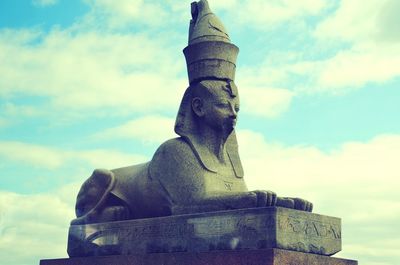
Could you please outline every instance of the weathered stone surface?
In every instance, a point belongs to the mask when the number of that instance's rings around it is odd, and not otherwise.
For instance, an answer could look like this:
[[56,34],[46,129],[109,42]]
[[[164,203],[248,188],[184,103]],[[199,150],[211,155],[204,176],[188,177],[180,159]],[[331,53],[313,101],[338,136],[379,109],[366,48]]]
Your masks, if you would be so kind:
[[111,170],[95,170],[82,186],[77,196],[76,209],[76,219],[72,220],[72,225],[79,225],[184,214],[225,210],[272,206],[286,207],[311,212],[313,207],[312,203],[299,198],[285,198],[277,197],[276,193],[267,190],[249,191],[243,178],[244,174],[238,151],[238,145],[235,130],[240,104],[238,89],[234,81],[238,48],[232,44],[224,26],[217,16],[211,12],[207,0],[192,2],[188,45],[184,50],[185,57],[188,69],[189,85],[183,96],[178,112],[174,129],[180,137],[166,141],[159,147],[152,158],[148,163]]
[[42,260],[39,265],[128,265],[216,265],[305,265],[358,265],[357,261],[330,257],[312,254],[308,254],[277,249],[267,249],[263,250],[224,251],[216,251],[204,253],[161,253],[142,255],[114,256],[100,257],[71,258],[67,259]]
[[340,219],[291,209],[276,207],[267,207],[187,215],[175,216],[85,225],[71,225],[69,235],[68,252],[77,254],[72,256],[126,255],[133,254],[181,252],[203,252],[219,250],[262,249],[275,248],[327,255],[331,255],[341,250],[341,226]]

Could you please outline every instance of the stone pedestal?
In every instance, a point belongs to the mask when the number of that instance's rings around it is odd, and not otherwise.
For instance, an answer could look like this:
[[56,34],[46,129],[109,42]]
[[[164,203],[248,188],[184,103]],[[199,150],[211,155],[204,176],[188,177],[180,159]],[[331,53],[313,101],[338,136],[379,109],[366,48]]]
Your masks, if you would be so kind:
[[357,265],[357,261],[329,257],[341,250],[341,223],[339,218],[320,215],[291,209],[275,207],[267,207],[174,216],[85,225],[74,225],[70,227],[68,249],[71,258],[65,259],[42,260],[40,265],[179,265],[299,265]]
[[262,250],[221,251],[215,251],[200,253],[159,253],[147,254],[91,257],[47,260],[42,260],[39,265],[228,265],[317,265],[357,265],[358,261],[330,257],[321,255],[312,254],[290,251],[279,249],[264,249]]
[[254,250],[275,248],[329,256],[341,251],[341,223],[339,218],[320,215],[291,209],[275,207],[267,207],[184,215],[126,221],[85,225],[74,225],[70,227],[68,249],[70,257],[120,255],[129,255],[157,253],[192,252],[196,253],[212,251],[233,250]]

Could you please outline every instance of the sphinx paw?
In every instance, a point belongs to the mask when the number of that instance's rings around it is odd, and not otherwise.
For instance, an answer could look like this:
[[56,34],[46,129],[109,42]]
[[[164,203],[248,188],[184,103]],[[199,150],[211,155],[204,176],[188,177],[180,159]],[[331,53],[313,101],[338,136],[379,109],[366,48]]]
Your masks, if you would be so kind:
[[262,207],[275,206],[277,200],[277,196],[275,192],[263,190],[255,190],[257,191],[253,191],[257,196],[257,207]]
[[118,221],[126,220],[129,219],[129,211],[127,207],[123,206],[110,206],[103,209],[103,210],[99,216],[98,218],[103,222]]
[[313,208],[313,204],[310,202],[306,200],[299,198],[293,198],[294,202],[294,209],[310,212],[312,212]]

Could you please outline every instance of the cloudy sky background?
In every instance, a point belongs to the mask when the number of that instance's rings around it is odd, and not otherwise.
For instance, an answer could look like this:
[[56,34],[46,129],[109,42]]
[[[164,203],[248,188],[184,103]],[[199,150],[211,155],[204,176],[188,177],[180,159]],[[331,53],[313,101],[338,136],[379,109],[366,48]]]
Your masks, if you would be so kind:
[[[186,68],[182,50],[186,45],[191,1],[163,0],[0,0],[0,260],[3,265],[33,265],[43,258],[66,257],[66,241],[69,222],[74,216],[75,197],[81,184],[95,168],[114,168],[148,161],[163,140],[174,137],[173,124],[181,97],[187,86]],[[342,218],[343,251],[335,256],[356,259],[363,265],[400,265],[400,233],[398,227],[400,219],[400,103],[400,0],[297,0],[209,0],[211,7],[224,23],[233,41],[240,49],[236,79],[242,103],[238,126],[240,152],[249,188],[274,190],[278,195],[303,197],[315,202],[315,212]]]

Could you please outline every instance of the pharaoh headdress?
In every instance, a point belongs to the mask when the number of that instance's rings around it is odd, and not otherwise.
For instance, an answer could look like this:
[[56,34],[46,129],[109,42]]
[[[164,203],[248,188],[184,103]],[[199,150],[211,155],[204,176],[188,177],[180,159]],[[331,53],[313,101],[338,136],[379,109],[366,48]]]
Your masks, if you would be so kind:
[[[208,155],[205,147],[198,145],[194,139],[196,135],[194,124],[194,114],[191,108],[191,102],[193,90],[208,86],[212,80],[226,81],[217,83],[235,87],[234,81],[236,65],[236,60],[239,49],[231,42],[226,30],[222,23],[210,9],[207,0],[201,0],[191,4],[192,21],[190,21],[188,46],[183,50],[186,60],[190,86],[186,91],[183,97],[178,113],[175,125],[175,132],[186,139],[191,145],[202,164],[206,168],[210,171],[216,172],[215,161]],[[243,171],[239,155],[235,131],[233,131],[226,141],[227,151],[234,170],[237,177],[243,177]]]

